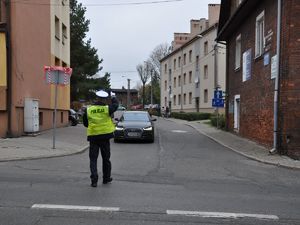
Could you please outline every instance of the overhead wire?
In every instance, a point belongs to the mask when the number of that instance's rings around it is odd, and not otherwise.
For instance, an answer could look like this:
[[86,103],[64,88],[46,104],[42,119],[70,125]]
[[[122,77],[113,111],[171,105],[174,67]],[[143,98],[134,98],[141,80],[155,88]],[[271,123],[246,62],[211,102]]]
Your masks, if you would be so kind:
[[[84,4],[81,5],[85,6],[101,7],[112,6],[127,6],[142,5],[161,4],[165,3],[180,2],[185,0],[157,0],[155,1],[138,2],[134,2],[116,3],[102,3]],[[11,3],[19,4],[32,5],[44,5],[61,6],[69,6],[69,4],[55,3],[50,3],[34,2],[30,2],[27,0],[13,0],[15,1],[11,1]]]

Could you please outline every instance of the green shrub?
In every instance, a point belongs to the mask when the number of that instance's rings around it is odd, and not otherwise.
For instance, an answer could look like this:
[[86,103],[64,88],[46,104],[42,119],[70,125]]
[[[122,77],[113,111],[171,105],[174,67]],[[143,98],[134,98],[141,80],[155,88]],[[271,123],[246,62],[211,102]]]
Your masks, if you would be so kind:
[[[226,121],[225,122],[225,117],[222,113],[221,115],[219,115],[218,127],[221,129],[225,129],[225,125]],[[217,127],[217,119],[218,121],[217,115],[212,115],[210,119],[211,123],[211,125]]]
[[181,112],[172,112],[171,115],[171,117],[175,118],[189,121],[202,120],[210,119],[211,114],[209,113],[201,113],[193,112],[189,113]]

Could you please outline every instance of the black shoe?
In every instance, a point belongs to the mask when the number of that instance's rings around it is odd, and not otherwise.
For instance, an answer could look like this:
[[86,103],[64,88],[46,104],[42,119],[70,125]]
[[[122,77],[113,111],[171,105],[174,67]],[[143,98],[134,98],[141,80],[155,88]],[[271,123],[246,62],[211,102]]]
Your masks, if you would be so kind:
[[103,184],[107,184],[112,182],[113,179],[111,178],[107,178],[109,179],[104,179],[103,182]]
[[92,182],[91,185],[91,187],[97,187],[97,182]]

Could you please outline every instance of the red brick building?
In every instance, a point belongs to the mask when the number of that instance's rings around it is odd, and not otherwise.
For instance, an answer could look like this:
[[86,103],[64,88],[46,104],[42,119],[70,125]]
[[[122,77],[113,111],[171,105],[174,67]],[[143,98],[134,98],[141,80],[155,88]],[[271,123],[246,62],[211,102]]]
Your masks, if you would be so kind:
[[[119,104],[124,105],[122,106],[128,107],[127,99],[128,93],[128,89],[125,89],[123,86],[122,89],[112,89],[111,91],[115,93],[117,98],[119,102]],[[130,101],[129,106],[138,104],[138,90],[134,89],[130,89],[129,91],[129,95]]]
[[[300,12],[300,0],[222,0],[217,41],[226,41],[227,49],[227,69],[226,73],[227,101],[226,114],[228,130],[236,132],[240,135],[260,143],[270,148],[276,147],[280,153],[299,159],[300,155]],[[274,103],[276,76],[278,70],[278,104]],[[277,30],[277,18],[279,18],[280,30],[280,34]],[[274,112],[275,104],[278,109],[277,120]],[[281,35],[279,40],[277,37],[277,33]],[[279,56],[275,57],[279,49]],[[274,120],[278,125],[274,127]],[[278,64],[275,58],[279,59]]]

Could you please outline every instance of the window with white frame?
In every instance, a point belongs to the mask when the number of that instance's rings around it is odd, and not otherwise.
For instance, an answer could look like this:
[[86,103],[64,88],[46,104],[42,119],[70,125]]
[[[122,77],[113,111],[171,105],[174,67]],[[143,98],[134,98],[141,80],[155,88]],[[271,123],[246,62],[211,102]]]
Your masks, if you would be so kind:
[[174,71],[176,68],[176,59],[174,59]]
[[205,89],[204,92],[204,103],[208,103],[208,89]]
[[264,11],[262,11],[256,18],[256,33],[255,50],[255,57],[259,57],[260,56],[263,54],[264,44]]
[[189,92],[189,104],[192,104],[192,92]]
[[241,4],[242,0],[236,0],[236,7],[237,7]]
[[241,34],[239,34],[236,39],[235,57],[235,69],[239,69],[241,65]]
[[60,40],[60,24],[59,19],[56,15],[55,18],[55,38],[58,40]]

